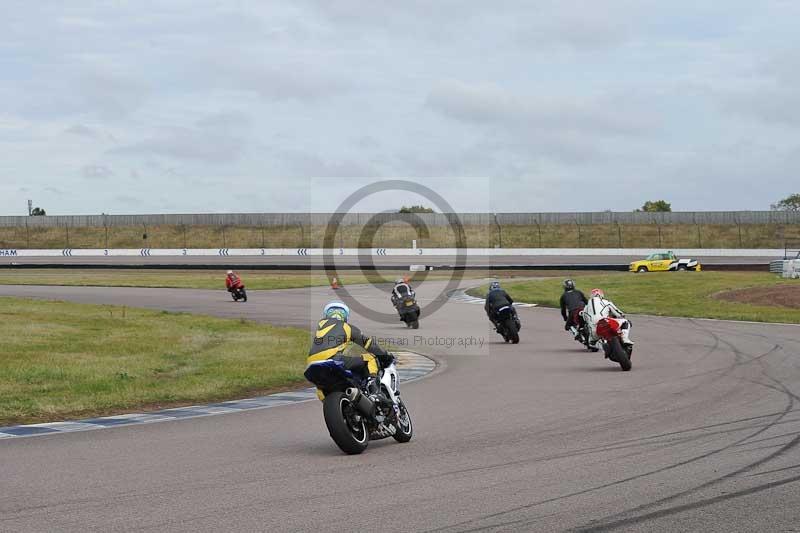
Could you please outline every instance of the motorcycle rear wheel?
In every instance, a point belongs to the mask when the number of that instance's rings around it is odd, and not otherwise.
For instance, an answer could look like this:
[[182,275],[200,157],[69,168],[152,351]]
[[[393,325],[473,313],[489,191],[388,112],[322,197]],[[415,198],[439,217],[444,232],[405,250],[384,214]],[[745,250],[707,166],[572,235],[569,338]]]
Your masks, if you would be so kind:
[[620,366],[623,371],[630,371],[632,367],[630,359],[627,352],[622,345],[619,337],[613,337],[609,343],[612,357]]
[[505,322],[504,327],[507,334],[507,339],[513,344],[517,344],[520,340],[516,324],[512,317]]
[[363,416],[357,423],[354,419],[355,407],[343,392],[337,391],[326,395],[323,405],[323,413],[327,428],[332,439],[342,451],[350,455],[360,454],[367,448],[369,441],[369,434]]

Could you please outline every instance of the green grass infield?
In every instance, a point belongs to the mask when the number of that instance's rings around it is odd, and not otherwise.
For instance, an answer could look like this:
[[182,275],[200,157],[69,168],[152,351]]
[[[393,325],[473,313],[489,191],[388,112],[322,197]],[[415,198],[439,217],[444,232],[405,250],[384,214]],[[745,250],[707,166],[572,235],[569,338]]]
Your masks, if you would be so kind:
[[[225,268],[217,270],[207,270],[85,269],[0,269],[0,285],[34,285],[136,287],[208,289],[225,289]],[[324,272],[243,270],[238,271],[248,290],[263,290],[297,288],[329,285],[329,280]],[[423,278],[430,280],[447,280],[456,275],[449,271],[417,272],[402,271],[398,270],[378,273],[344,272],[337,280],[344,285],[387,282],[408,275],[413,283]],[[493,274],[488,271],[475,271],[456,274],[464,278],[483,277]]]
[[0,297],[0,321],[3,333],[0,343],[0,425],[61,420],[185,405],[253,396],[296,387],[302,383],[309,333],[299,329],[258,324],[250,321],[110,306],[43,301]]
[[[607,296],[626,313],[668,316],[788,323],[800,323],[800,309],[796,308],[752,304],[718,299],[713,296],[724,291],[748,288],[784,286],[795,288],[798,284],[768,273],[732,272],[667,272],[642,274],[624,273],[596,275],[572,275],[577,287],[588,296],[592,288],[602,288]],[[503,288],[517,301],[537,304],[549,307],[559,307],[563,279],[544,279],[504,283]],[[475,296],[484,296],[488,287],[482,286],[467,292]]]

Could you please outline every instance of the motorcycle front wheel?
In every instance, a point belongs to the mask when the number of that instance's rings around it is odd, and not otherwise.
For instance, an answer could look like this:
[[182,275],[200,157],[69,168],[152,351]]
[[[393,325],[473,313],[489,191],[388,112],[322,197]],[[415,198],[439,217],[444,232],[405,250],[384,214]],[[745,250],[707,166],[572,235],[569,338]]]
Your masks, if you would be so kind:
[[397,430],[392,437],[398,442],[403,443],[410,441],[413,435],[413,427],[410,415],[402,401],[400,401],[398,406],[399,410],[399,414],[397,420]]
[[343,452],[351,455],[360,454],[367,448],[369,441],[369,436],[363,416],[359,416],[352,402],[340,390],[326,395],[323,405],[323,413],[327,428],[332,439]]

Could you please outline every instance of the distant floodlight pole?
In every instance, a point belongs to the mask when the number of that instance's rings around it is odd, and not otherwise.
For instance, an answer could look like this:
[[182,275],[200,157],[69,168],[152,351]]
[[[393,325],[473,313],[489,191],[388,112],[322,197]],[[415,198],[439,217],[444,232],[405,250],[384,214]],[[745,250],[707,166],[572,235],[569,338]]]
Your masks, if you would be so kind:
[[28,204],[28,216],[32,216],[32,210],[33,204],[32,200],[29,199],[27,202]]

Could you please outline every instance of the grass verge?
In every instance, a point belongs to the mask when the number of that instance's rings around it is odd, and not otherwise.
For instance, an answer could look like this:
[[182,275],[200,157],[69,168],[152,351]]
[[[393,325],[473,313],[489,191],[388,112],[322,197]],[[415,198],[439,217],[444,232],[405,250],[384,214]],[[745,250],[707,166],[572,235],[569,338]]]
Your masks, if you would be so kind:
[[[788,283],[774,274],[741,272],[688,272],[684,273],[662,273],[638,274],[625,273],[594,275],[573,275],[577,286],[587,294],[592,287],[601,287],[608,297],[627,313],[669,316],[792,323],[800,323],[800,310],[778,306],[758,305],[721,300],[713,297],[716,293],[752,287],[772,287]],[[558,307],[561,293],[561,279],[548,279],[508,283],[503,286],[515,300],[551,307]],[[474,296],[485,296],[486,286],[468,291]]]
[[3,341],[0,345],[0,425],[61,420],[159,408],[252,396],[302,384],[308,333],[298,329],[258,324],[248,321],[120,307],[0,298],[0,321],[3,325]]
[[[2,269],[0,273],[0,285],[36,285],[134,287],[212,289],[224,289],[225,270],[176,270],[82,269]],[[244,270],[239,272],[248,290],[261,290],[297,288],[328,285],[328,279],[324,273],[318,272]],[[449,271],[435,271],[424,273],[418,273],[399,271],[381,271],[382,277],[377,274],[355,272],[343,274],[339,279],[340,283],[349,285],[388,281],[407,275],[415,282],[424,277],[428,280],[449,280],[454,274]],[[497,275],[487,270],[462,273],[464,278],[487,277]],[[505,272],[503,276],[531,276],[530,271]]]
[[[134,287],[211,289],[224,289],[225,270],[144,270],[44,269],[11,269],[0,271],[0,284],[9,285],[40,285]],[[238,272],[249,290],[285,289],[328,285],[328,279],[324,273],[288,271],[243,270]],[[355,284],[366,283],[371,280],[380,280],[379,276],[371,276],[355,272],[340,277],[339,282],[346,284]],[[407,272],[397,274],[398,278]]]

